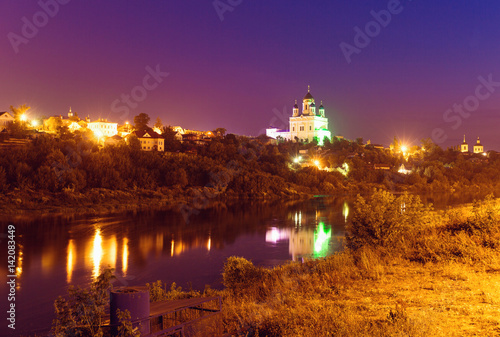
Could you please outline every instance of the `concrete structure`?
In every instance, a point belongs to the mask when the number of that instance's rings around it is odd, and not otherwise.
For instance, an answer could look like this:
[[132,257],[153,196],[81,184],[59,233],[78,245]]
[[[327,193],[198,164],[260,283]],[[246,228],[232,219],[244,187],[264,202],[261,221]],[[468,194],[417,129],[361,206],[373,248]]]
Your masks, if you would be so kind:
[[118,134],[118,124],[116,123],[108,122],[107,119],[99,119],[98,121],[92,122],[88,122],[87,124],[87,128],[94,132],[94,134],[98,137],[106,136],[107,137],[111,137]]
[[145,151],[159,151],[164,152],[164,138],[160,135],[152,130],[144,130],[142,131],[134,131],[133,133],[140,141],[141,145],[141,149]]
[[[452,147],[453,150],[456,151],[463,153],[469,153],[469,146],[467,142],[466,143],[465,134],[464,137],[463,142],[459,145]],[[480,141],[479,137],[478,136],[476,144],[473,145],[472,149],[474,154],[480,154],[484,153],[484,148]]]
[[[148,337],[167,336],[190,336],[193,331],[193,325],[202,320],[219,315],[222,308],[222,302],[220,297],[208,297],[161,301],[149,303],[150,296],[147,287],[126,287],[116,290],[112,290],[110,296],[110,314],[101,317],[103,330],[105,335],[117,336],[119,321],[116,313],[116,309],[120,309],[121,311],[128,310],[131,317],[129,321],[134,329],[142,336]],[[222,335],[222,331],[215,331],[216,336]]]
[[316,139],[321,146],[326,136],[331,141],[331,133],[328,129],[328,119],[325,115],[325,110],[322,104],[316,109],[315,99],[310,92],[310,88],[308,88],[308,92],[303,99],[301,112],[296,100],[294,105],[292,115],[289,119],[289,130],[281,130],[277,128],[270,128],[266,129],[266,136],[276,139],[281,138],[287,140],[306,142],[310,142]]
[[473,152],[476,154],[479,154],[484,153],[484,148],[480,141],[479,136],[477,139],[477,143],[475,144],[473,148]]
[[14,118],[9,112],[0,112],[0,131],[6,129],[9,124],[10,123],[14,122],[15,119]]
[[463,152],[467,152],[469,151],[468,148],[468,143],[466,141],[465,136],[464,134],[464,138],[462,144],[460,146],[460,152],[465,153]]

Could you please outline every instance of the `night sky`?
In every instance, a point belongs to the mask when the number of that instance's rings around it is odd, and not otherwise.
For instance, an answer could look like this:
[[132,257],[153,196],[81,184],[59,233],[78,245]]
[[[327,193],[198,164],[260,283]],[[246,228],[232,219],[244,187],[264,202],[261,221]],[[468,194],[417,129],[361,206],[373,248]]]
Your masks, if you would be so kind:
[[295,98],[301,101],[309,85],[317,103],[323,100],[332,133],[352,140],[358,137],[388,146],[395,135],[417,146],[421,139],[431,137],[444,148],[461,143],[464,133],[471,145],[479,135],[486,150],[500,149],[500,1],[428,0],[399,1],[279,0],[272,1],[228,0],[137,1],[121,0],[49,0],[35,1],[5,0],[0,3],[0,56],[0,111],[8,110],[10,105],[29,104],[31,117],[66,114],[70,106],[82,117],[90,115],[91,119],[106,118],[121,124],[142,112],[149,114],[153,122],[159,116],[165,125],[180,125],[189,129],[210,130],[222,126],[232,133],[256,136],[269,126],[286,127]]

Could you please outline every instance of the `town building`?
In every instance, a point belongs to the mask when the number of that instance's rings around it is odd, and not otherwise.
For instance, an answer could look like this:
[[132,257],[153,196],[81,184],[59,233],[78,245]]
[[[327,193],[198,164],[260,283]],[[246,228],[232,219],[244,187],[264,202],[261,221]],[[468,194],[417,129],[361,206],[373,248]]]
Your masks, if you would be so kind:
[[302,109],[300,110],[296,100],[293,109],[292,115],[289,119],[289,130],[281,130],[277,128],[270,128],[266,129],[266,136],[276,139],[280,138],[285,140],[289,140],[303,142],[312,142],[313,140],[317,140],[318,144],[322,145],[325,137],[331,140],[331,133],[328,129],[328,119],[325,115],[325,111],[322,102],[317,110],[315,100],[310,91],[310,86],[307,93],[303,99],[302,104]]
[[468,147],[468,143],[466,141],[465,136],[464,134],[464,138],[462,144],[460,146],[460,152],[465,153],[465,152],[469,152]]
[[87,128],[94,132],[95,135],[99,137],[105,136],[106,137],[111,137],[118,134],[118,123],[108,122],[107,119],[98,119],[97,121],[93,122],[88,122],[87,124]]
[[8,112],[0,112],[0,131],[1,131],[7,128],[7,126],[15,120],[13,116]]
[[[469,153],[469,146],[467,142],[466,141],[465,136],[464,134],[463,142],[459,145],[453,147],[453,150],[463,153]],[[479,137],[478,136],[476,144],[473,145],[472,149],[474,154],[480,154],[484,153],[484,148],[480,141]]]
[[476,154],[479,154],[484,153],[484,148],[480,141],[479,136],[477,139],[477,143],[475,144],[473,148],[473,152]]
[[157,133],[152,130],[144,130],[140,131],[135,131],[131,133],[136,136],[139,140],[141,144],[141,149],[145,151],[159,151],[164,152],[164,139],[161,135]]

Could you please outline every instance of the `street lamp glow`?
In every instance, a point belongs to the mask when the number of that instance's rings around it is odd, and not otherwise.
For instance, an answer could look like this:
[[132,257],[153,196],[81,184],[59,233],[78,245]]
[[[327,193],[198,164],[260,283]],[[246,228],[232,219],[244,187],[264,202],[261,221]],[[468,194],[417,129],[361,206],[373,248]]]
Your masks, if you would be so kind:
[[102,136],[103,138],[103,134],[102,131],[98,130],[94,131],[95,136],[98,138],[98,143],[100,143],[100,140]]
[[20,120],[24,122],[27,120],[27,116],[24,114],[23,113],[20,117]]
[[294,158],[293,161],[293,162],[297,164],[300,163],[301,159],[302,161],[302,157],[300,156],[298,156]]
[[32,127],[37,127],[39,124],[37,120],[33,120],[31,123]]
[[319,160],[314,160],[314,165],[318,167],[320,166],[320,164]]
[[403,145],[402,147],[401,145],[401,151],[403,152],[407,152],[408,149],[407,146]]

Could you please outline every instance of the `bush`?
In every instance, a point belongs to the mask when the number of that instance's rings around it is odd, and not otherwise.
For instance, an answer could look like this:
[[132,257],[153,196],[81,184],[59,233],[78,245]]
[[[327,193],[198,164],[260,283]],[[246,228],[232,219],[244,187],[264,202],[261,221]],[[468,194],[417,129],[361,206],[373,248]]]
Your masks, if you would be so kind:
[[249,261],[242,257],[233,256],[228,258],[224,266],[222,275],[223,277],[223,285],[230,291],[235,295],[241,294],[245,288],[251,288],[257,280],[259,276],[259,270]]
[[427,213],[432,209],[423,205],[418,196],[410,195],[406,193],[396,198],[392,193],[377,189],[368,201],[358,195],[355,205],[355,212],[352,221],[347,227],[347,231],[346,238],[348,247],[355,250],[367,245],[375,247],[390,247],[393,251],[414,240],[416,232],[425,228],[428,221]]

